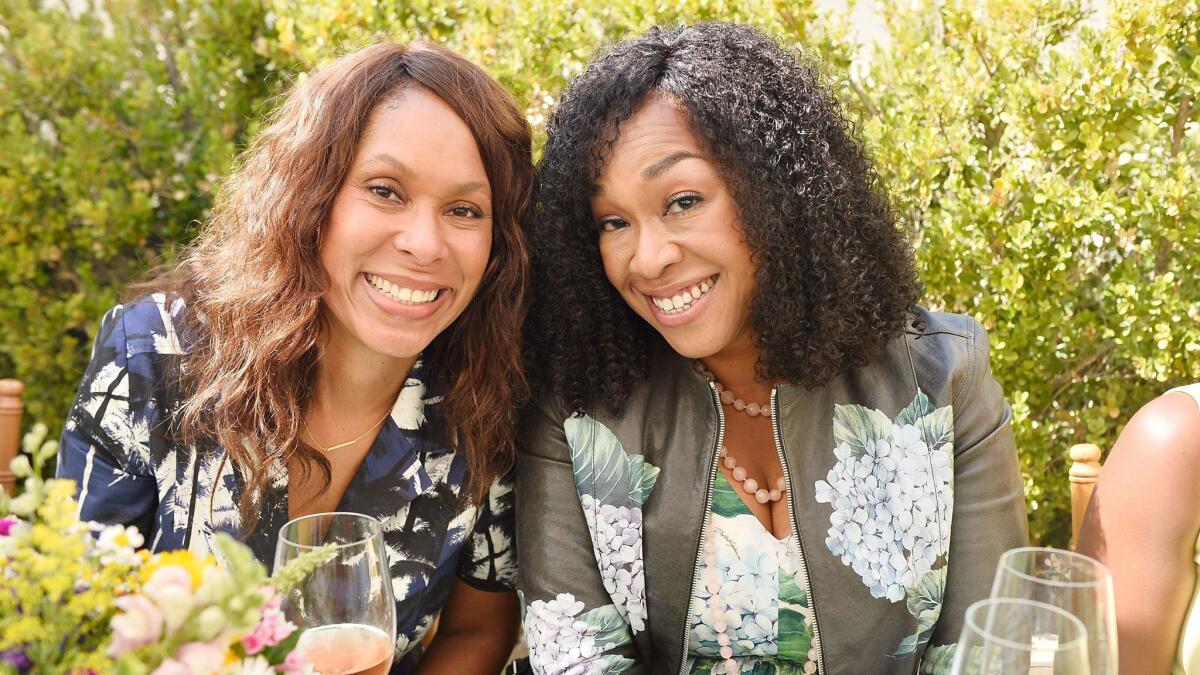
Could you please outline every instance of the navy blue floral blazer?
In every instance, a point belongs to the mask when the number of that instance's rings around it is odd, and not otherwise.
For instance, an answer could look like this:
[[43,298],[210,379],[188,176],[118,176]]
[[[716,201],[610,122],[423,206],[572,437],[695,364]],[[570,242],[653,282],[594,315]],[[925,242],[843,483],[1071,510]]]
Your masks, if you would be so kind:
[[[168,306],[161,294],[112,308],[103,318],[89,365],[63,431],[57,475],[77,481],[82,519],[138,526],[152,551],[187,548],[212,553],[211,539],[217,530],[239,535],[240,478],[227,460],[216,477],[222,452],[214,443],[197,451],[174,441],[165,427],[178,402],[169,385],[171,372],[187,349],[175,327],[186,307],[181,299]],[[443,606],[455,577],[483,590],[500,591],[514,588],[513,505],[511,481],[497,481],[480,507],[460,504],[459,496],[466,483],[466,460],[443,443],[440,396],[426,388],[419,363],[405,383],[392,411],[338,505],[338,510],[369,514],[381,520],[397,605],[397,659],[393,672],[409,672],[420,658],[419,641]],[[277,531],[288,520],[287,475],[276,467],[255,532],[244,540],[263,563],[272,564]]]

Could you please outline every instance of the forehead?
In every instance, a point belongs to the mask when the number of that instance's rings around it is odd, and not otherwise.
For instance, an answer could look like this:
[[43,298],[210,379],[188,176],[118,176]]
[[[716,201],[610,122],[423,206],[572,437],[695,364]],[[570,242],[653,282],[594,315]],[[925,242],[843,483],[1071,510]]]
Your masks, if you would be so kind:
[[684,110],[677,102],[661,94],[654,94],[647,98],[628,119],[620,124],[618,139],[613,145],[609,160],[601,172],[601,184],[616,177],[623,179],[632,177],[629,173],[670,153],[683,152],[699,155],[706,155],[700,143],[691,130]]
[[382,100],[372,112],[360,142],[360,154],[367,154],[372,146],[388,145],[392,151],[413,152],[429,151],[439,155],[454,157],[457,161],[470,160],[483,164],[471,129],[449,104],[423,86],[413,85],[393,93]]

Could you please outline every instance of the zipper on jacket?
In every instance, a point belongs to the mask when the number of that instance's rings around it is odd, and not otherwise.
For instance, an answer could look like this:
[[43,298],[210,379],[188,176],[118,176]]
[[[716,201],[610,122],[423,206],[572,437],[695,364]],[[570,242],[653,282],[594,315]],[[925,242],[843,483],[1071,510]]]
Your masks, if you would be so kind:
[[722,445],[725,428],[725,418],[718,392],[713,381],[708,381],[713,402],[718,413],[718,423],[716,444],[710,455],[710,470],[706,485],[702,525],[698,542],[696,556],[691,583],[684,603],[683,630],[684,628],[680,660],[679,675],[686,675],[687,657],[690,639],[690,611],[691,603],[699,576],[704,544],[709,523],[713,489],[718,469],[717,456]]
[[780,408],[777,400],[778,388],[773,386],[770,399],[772,428],[777,452],[785,482],[789,513],[799,551],[801,575],[808,598],[812,617],[812,642],[816,655],[818,674],[826,672],[823,656],[818,625],[816,605],[812,590],[806,557],[799,527],[799,520],[793,498],[794,493],[789,469],[784,450],[782,436],[778,420],[780,419]]

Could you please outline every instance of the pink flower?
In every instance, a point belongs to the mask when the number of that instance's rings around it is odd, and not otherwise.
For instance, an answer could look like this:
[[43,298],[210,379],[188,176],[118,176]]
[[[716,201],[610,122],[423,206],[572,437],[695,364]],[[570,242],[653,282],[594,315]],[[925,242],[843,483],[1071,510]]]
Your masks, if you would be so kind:
[[142,594],[154,601],[163,612],[167,633],[175,633],[194,608],[191,573],[180,565],[167,565],[156,570],[141,590]]
[[276,668],[287,675],[306,675],[314,672],[314,668],[310,665],[301,651],[293,651],[287,655],[283,664]]
[[227,646],[220,640],[210,642],[195,642],[184,644],[177,649],[174,658],[166,659],[151,675],[212,675],[218,672],[224,665],[227,653]]
[[164,616],[160,609],[149,599],[139,594],[121,596],[114,603],[121,612],[112,619],[110,625],[112,630],[113,638],[107,653],[111,658],[154,642],[163,634]]
[[289,636],[296,630],[296,626],[288,620],[280,610],[281,596],[275,594],[264,606],[261,619],[250,634],[241,640],[247,654],[251,655],[256,654],[264,649],[278,644]]
[[20,522],[19,519],[14,516],[8,516],[0,519],[0,536],[9,536],[12,529],[16,524]]

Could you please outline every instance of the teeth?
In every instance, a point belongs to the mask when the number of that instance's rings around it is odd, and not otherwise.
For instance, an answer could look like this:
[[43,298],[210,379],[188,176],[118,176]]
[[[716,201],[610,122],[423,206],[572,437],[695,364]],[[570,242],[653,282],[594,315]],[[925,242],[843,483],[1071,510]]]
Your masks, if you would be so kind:
[[665,313],[676,314],[688,309],[691,305],[712,289],[716,278],[710,278],[669,298],[651,296],[652,302]]
[[387,280],[367,273],[366,278],[373,287],[391,299],[404,304],[423,304],[431,302],[437,298],[438,290],[425,291],[396,286]]

